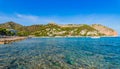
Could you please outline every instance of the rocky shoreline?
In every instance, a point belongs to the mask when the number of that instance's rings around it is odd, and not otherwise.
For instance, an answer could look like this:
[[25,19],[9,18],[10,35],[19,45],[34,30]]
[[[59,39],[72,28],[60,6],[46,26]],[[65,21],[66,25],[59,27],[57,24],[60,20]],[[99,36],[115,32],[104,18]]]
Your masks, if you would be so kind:
[[23,40],[28,38],[29,37],[24,37],[12,36],[13,37],[1,38],[0,39],[0,44],[7,44],[17,41]]

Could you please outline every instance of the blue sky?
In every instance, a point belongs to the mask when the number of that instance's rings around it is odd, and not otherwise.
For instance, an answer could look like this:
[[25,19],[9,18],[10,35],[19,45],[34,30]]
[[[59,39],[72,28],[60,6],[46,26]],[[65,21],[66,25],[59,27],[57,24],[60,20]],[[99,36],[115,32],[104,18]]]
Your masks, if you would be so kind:
[[98,23],[96,24],[101,24],[107,26],[116,30],[120,33],[120,0],[0,0],[0,23],[3,23],[9,21],[13,21],[19,23],[23,25],[41,24],[46,24],[50,22],[54,22],[60,24],[93,24]]

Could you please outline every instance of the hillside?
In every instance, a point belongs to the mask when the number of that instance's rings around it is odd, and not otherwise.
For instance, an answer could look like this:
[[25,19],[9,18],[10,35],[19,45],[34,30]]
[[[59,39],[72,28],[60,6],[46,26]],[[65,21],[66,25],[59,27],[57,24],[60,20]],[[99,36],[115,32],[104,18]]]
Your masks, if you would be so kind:
[[9,29],[13,29],[18,30],[23,27],[23,26],[14,22],[10,21],[11,22],[8,22],[0,24],[1,29],[2,28]]
[[92,27],[99,31],[101,33],[106,35],[107,36],[117,36],[118,35],[117,32],[112,29],[102,25],[98,24],[93,24]]
[[1,24],[0,25],[1,28],[10,29],[14,29],[18,31],[18,35],[21,36],[26,36],[30,35],[37,36],[116,36],[117,34],[117,32],[110,28],[106,27],[102,25],[97,24],[93,24],[92,26],[84,24],[80,24],[78,25],[74,24],[62,25],[58,25],[54,23],[50,23],[45,25],[39,25],[23,26],[22,25],[12,22],[9,22]]

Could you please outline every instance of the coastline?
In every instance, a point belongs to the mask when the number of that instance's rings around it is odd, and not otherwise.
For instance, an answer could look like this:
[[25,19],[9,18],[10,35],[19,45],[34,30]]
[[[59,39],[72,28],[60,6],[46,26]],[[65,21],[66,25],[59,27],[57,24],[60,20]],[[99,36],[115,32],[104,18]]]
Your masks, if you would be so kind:
[[27,37],[13,36],[9,36],[11,37],[1,38],[0,39],[0,44],[7,44],[17,41],[23,40],[29,38],[105,38],[114,37],[112,38],[116,37],[120,37],[120,36],[42,36],[36,37],[38,36],[31,36],[33,37],[29,36]]
[[73,38],[71,37],[76,38],[74,37],[79,38],[87,38],[90,37],[88,38],[97,37],[101,37],[99,38],[106,37],[120,37],[120,36],[53,36],[55,37],[49,36],[34,36],[30,38]]
[[12,37],[0,38],[0,44],[7,44],[17,41],[23,40],[28,38],[29,37],[24,37],[14,36],[10,36]]

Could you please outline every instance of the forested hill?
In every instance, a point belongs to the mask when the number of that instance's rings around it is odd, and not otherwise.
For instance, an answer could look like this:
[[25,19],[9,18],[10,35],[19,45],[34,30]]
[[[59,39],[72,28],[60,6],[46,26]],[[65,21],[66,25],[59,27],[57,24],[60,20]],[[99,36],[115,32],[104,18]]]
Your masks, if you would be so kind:
[[117,36],[117,32],[114,30],[105,26],[98,24],[89,25],[85,24],[72,24],[62,25],[58,25],[54,23],[49,23],[45,25],[37,25],[25,26],[18,24],[14,22],[8,22],[0,24],[0,28],[9,29],[13,29],[17,31],[17,35],[22,36],[26,36],[30,35],[35,36]]

